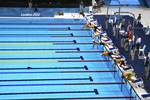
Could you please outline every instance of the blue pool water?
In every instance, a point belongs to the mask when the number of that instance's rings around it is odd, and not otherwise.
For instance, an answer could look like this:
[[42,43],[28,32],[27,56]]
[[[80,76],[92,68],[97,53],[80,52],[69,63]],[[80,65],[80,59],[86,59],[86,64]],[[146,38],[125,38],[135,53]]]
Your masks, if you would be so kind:
[[[83,99],[91,99],[100,100],[98,99],[106,100],[110,99],[115,100],[136,100],[134,91],[129,91],[129,85],[122,83],[124,82],[121,78],[120,72],[112,67],[113,62],[108,60],[108,58],[102,57],[100,54],[105,48],[101,45],[93,47],[92,42],[91,33],[91,29],[81,29],[86,20],[80,19],[38,19],[40,18],[34,19],[24,18],[18,19],[10,19],[4,18],[0,20],[0,85],[0,100],[11,99],[44,99],[48,98],[51,100],[59,99],[62,100],[69,100],[74,99],[78,100]],[[69,26],[72,30],[67,30]],[[104,62],[105,59],[108,62]]]
[[140,4],[139,0],[111,0],[110,5],[119,5],[119,1],[121,5],[130,5],[135,6],[140,5]]

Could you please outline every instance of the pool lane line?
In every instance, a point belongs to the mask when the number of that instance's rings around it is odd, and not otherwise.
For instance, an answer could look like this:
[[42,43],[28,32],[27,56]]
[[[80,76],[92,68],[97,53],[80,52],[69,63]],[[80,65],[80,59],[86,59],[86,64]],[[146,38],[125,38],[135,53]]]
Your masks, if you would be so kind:
[[124,82],[88,82],[84,83],[58,83],[54,84],[56,83],[52,84],[10,84],[0,85],[0,87],[14,87],[23,86],[21,87],[28,86],[33,86],[31,87],[36,86],[66,86],[66,85],[70,86],[74,85],[72,86],[80,85],[78,86],[89,85],[116,85],[127,84]]
[[0,41],[0,44],[4,43],[2,44],[7,44],[10,43],[8,44],[21,43],[77,43],[76,40],[71,40],[73,41]]
[[5,54],[9,55],[7,54],[37,54],[41,55],[46,54],[55,54],[55,51],[14,51],[16,52],[12,51],[14,52],[10,51],[5,51],[1,52],[0,50],[0,54],[2,55]]
[[58,63],[58,60],[0,60],[0,64],[10,64],[23,63]]
[[74,70],[70,71],[39,71],[29,72],[23,71],[17,72],[19,71],[15,72],[9,72],[3,71],[5,72],[0,72],[0,74],[43,74],[41,73],[45,74],[50,73],[48,74],[53,73],[72,73],[70,74],[75,73],[107,73],[118,72],[115,70],[89,70],[81,71]]
[[105,51],[95,50],[85,50],[83,51],[55,51],[55,53],[100,53]]
[[23,35],[25,36],[21,35],[0,35],[0,37],[48,37],[48,38],[52,37],[53,39],[53,37],[62,38],[66,38],[64,37],[71,38],[91,38],[91,36],[53,36],[45,35],[41,35],[35,34],[37,35]]
[[49,59],[47,60],[52,59],[79,59],[83,60],[84,59],[83,56],[79,56],[81,57],[53,57],[39,58],[0,58],[0,60],[46,60]]
[[10,64],[15,63],[13,64],[20,63],[52,63],[65,62],[81,62],[79,63],[84,62],[92,62],[90,63],[99,62],[109,62],[112,60],[0,60],[0,63],[3,64]]
[[[125,99],[129,99],[130,100],[136,98],[133,96],[99,96],[91,97],[93,96],[89,97],[70,97],[66,98],[68,97],[64,98],[66,97],[62,98],[34,98],[34,100],[36,99],[37,100],[105,100],[103,99],[112,100]],[[21,100],[27,100],[25,99],[18,99]]]
[[39,46],[44,45],[53,45],[53,43],[0,43],[0,46],[38,46],[41,45]]
[[76,40],[73,40],[69,41],[0,41],[0,43],[11,43],[9,44],[14,43],[56,43],[54,42],[59,43],[60,42],[61,43],[65,43],[63,42],[68,43],[68,42],[71,43],[76,43]]
[[60,60],[57,62],[110,62],[112,60]]
[[0,36],[15,36],[19,35],[23,36],[27,35],[36,36],[74,36],[73,33],[67,34],[51,34],[53,33],[45,34],[23,34],[19,33],[21,34],[0,34]]
[[88,35],[84,35],[78,36],[80,35],[74,36],[73,34],[65,35],[57,35],[43,34],[0,34],[0,37],[69,37],[67,38],[71,37],[69,38],[75,37],[79,37],[77,38],[84,37],[89,37],[87,38],[91,37],[90,38],[92,37]]
[[41,30],[54,31],[90,31],[90,29],[81,29],[83,28],[77,29],[69,29],[69,27],[63,28],[52,28],[42,27],[44,28],[36,27],[26,27],[22,28],[12,27],[0,27],[2,31],[5,30],[17,30],[15,31],[20,30],[26,30],[27,32],[28,28],[30,31],[31,29],[34,30]]
[[36,23],[30,22],[28,23],[1,23],[0,25],[83,25],[87,23]]
[[55,37],[59,36],[57,37],[61,36],[68,37],[73,37],[74,36],[73,33],[69,33],[71,34],[0,34],[0,37],[46,37],[57,36]]
[[58,26],[58,28],[46,27],[24,27],[26,26],[22,27],[14,27],[4,26],[0,26],[0,27],[2,30],[6,29],[10,30],[8,29],[17,29],[15,30],[24,29],[31,29],[35,30],[36,29],[40,29],[41,30],[42,29],[53,30],[57,31],[60,30],[64,31],[65,29],[65,31],[70,30],[75,30],[73,31],[78,30],[76,31],[81,30],[88,30],[86,29],[81,29],[83,28],[79,29],[71,29],[69,25],[67,28],[67,26],[63,28],[59,28]]
[[0,49],[0,51],[42,51],[55,50],[69,50],[67,51],[72,50],[78,50],[79,51],[81,49],[77,48],[65,48],[67,49],[63,48],[59,48],[57,49]]
[[92,50],[94,51],[91,50],[87,51],[73,51],[69,50],[71,51],[14,51],[16,52],[10,51],[3,51],[1,52],[0,50],[0,54],[55,54],[53,53],[57,54],[58,52],[58,54],[63,53],[100,53],[105,51]]
[[63,43],[0,43],[0,46],[29,46],[27,45],[32,46],[45,45],[89,45],[90,43],[90,45],[94,43],[90,42],[86,42],[80,43],[68,43],[70,42],[66,43],[65,42]]
[[79,42],[75,43],[53,43],[53,45],[85,45],[94,44],[91,42],[82,42],[78,43]]
[[49,36],[52,37],[61,37],[59,38],[64,37],[66,37],[70,38],[74,37],[81,38],[79,37],[83,38],[81,37],[85,38],[88,37],[86,38],[91,38],[91,36],[86,35],[88,36],[84,35],[80,35],[82,36]]
[[[49,92],[24,92],[10,93],[0,93],[0,95],[23,95],[36,94],[80,94],[93,93],[97,95],[98,95],[98,92],[97,91],[99,90],[95,89],[91,91],[80,91],[82,90],[76,91],[63,91]],[[41,100],[43,100],[42,98]],[[35,100],[36,100],[36,99],[35,98]],[[49,99],[48,98],[48,100],[49,100]],[[54,100],[54,99],[53,98],[53,100]],[[56,99],[55,98],[55,100],[56,100]]]
[[38,68],[33,67],[19,68],[13,68],[15,67],[11,68],[0,68],[0,70],[37,70],[50,69],[83,69],[88,70],[87,66],[86,65],[83,67],[77,67],[79,66],[75,67],[36,67]]
[[80,35],[82,36],[49,36],[52,37],[63,38],[63,37],[72,38],[72,37],[77,38],[91,38],[91,36],[86,35],[88,36],[84,35],[86,36]]
[[47,79],[49,78],[42,79],[44,78],[40,79],[6,79],[4,80],[0,79],[0,82],[16,82],[29,81],[69,81],[76,80],[74,81],[78,80],[76,81],[85,80],[91,81],[91,78],[90,80],[91,77],[87,77],[89,78],[59,78]]

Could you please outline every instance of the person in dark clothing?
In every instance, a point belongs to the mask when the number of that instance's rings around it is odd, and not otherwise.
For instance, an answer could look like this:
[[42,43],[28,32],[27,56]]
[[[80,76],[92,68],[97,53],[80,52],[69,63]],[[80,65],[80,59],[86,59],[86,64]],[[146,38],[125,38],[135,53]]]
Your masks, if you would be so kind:
[[109,17],[107,16],[106,15],[105,24],[104,30],[107,32],[108,30],[109,21]]
[[35,4],[34,11],[34,13],[38,12],[38,4]]
[[139,14],[137,18],[136,25],[137,23],[137,25],[141,23],[141,14]]
[[93,30],[94,30],[95,33],[98,28],[98,26],[94,26]]
[[140,50],[139,49],[141,46],[141,37],[137,37],[135,44],[136,48],[136,50]]
[[144,66],[145,72],[145,77],[146,79],[150,79],[150,52],[149,52],[145,60],[145,65],[144,63],[145,68]]
[[139,14],[137,18],[137,20],[141,20],[141,14]]
[[84,10],[84,4],[82,0],[81,1],[79,7],[80,11],[79,14],[83,16],[84,17],[85,17]]
[[120,30],[125,30],[125,19],[122,19],[120,25]]

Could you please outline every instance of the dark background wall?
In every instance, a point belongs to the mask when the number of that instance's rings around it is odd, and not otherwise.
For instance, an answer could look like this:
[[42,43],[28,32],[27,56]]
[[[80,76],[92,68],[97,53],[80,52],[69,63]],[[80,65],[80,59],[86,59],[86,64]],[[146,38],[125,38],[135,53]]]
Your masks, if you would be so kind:
[[[64,8],[68,7],[72,8],[75,7],[79,7],[79,5],[81,1],[81,0],[0,0],[0,7],[28,7],[28,5],[29,1],[32,2],[32,6],[35,7],[48,8],[46,7],[52,8],[52,7],[56,8],[60,8],[61,7],[63,8],[66,7]],[[91,6],[92,4],[92,0],[82,0],[83,1],[85,6]]]

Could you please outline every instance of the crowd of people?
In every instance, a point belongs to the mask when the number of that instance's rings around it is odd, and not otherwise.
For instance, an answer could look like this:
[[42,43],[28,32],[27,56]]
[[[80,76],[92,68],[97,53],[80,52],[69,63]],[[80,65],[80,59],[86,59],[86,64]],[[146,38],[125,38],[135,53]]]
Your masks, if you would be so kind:
[[[92,14],[90,15],[86,15],[85,17],[87,21],[87,23],[82,27],[85,28],[89,28],[93,30],[92,33],[93,43],[94,47],[96,45],[104,45],[105,49],[105,51],[101,53],[102,56],[106,56],[110,58],[114,61],[114,64],[120,66],[118,67],[122,70],[123,74],[122,72],[122,78],[124,78],[133,83],[137,87],[142,88],[144,87],[143,82],[144,81],[140,78],[137,78],[136,74],[135,74],[134,70],[131,65],[128,64],[125,57],[119,53],[119,51],[117,47],[113,44],[112,40],[108,37],[107,33],[102,27],[98,25],[97,21],[93,19],[93,15]],[[132,33],[133,30],[132,27],[131,23],[129,21],[128,25],[127,38],[130,43],[128,44],[132,44],[132,42],[131,42],[133,38]],[[123,18],[122,23],[120,26],[121,29],[125,29],[124,20]],[[126,33],[125,31],[124,33]],[[138,47],[139,49],[139,46]]]
[[142,41],[143,41],[141,37],[134,33],[136,31],[134,31],[141,23],[141,14],[139,14],[137,18],[132,22],[128,20],[125,20],[125,18],[121,17],[118,18],[118,17],[114,15],[112,18],[106,17],[105,24],[105,30],[108,31],[108,26],[112,26],[112,29],[113,35],[115,38],[119,38],[120,40],[118,42],[120,41],[120,47],[124,49],[123,50],[127,53],[129,53],[130,56],[132,61],[134,61],[137,56],[139,60],[140,59],[145,60],[143,61],[148,63],[144,63],[145,67],[145,72],[144,70],[145,78],[146,79],[150,79],[150,55],[149,57],[147,53],[145,53],[146,44],[145,46],[145,43],[142,47]]
[[[137,53],[135,52],[138,51],[141,46],[141,37],[136,37],[134,34],[134,27],[130,21],[127,21],[123,18],[118,19],[116,16],[112,19],[111,23],[110,21],[107,21],[107,20],[111,20],[109,18],[106,20],[105,25],[105,28],[107,31],[109,22],[112,24],[113,34],[113,36],[117,38],[120,37],[121,39],[120,44],[123,49],[124,47],[125,52],[132,51],[132,54],[133,54]],[[136,23],[140,23],[141,17],[138,17]],[[134,55],[132,55],[131,56],[133,61],[134,59]],[[138,15],[141,16],[141,14]],[[126,24],[127,22],[127,26]]]

